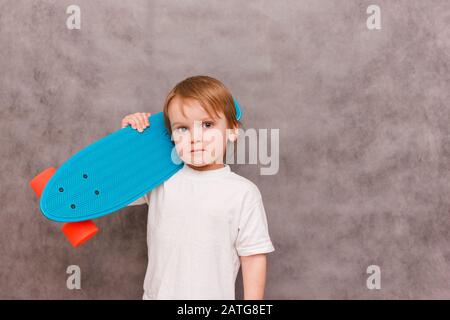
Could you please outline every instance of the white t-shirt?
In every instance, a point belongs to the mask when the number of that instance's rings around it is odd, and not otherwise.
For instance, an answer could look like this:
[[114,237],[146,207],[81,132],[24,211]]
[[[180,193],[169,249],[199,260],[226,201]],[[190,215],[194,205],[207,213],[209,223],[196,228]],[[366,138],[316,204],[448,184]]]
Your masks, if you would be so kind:
[[269,235],[266,215],[260,192],[256,185],[249,180],[232,172],[229,165],[222,168],[205,171],[198,171],[185,164],[180,170],[161,185],[129,205],[149,204],[147,229],[148,265],[144,283],[144,299],[235,299],[235,282],[240,265],[239,257],[275,251]]

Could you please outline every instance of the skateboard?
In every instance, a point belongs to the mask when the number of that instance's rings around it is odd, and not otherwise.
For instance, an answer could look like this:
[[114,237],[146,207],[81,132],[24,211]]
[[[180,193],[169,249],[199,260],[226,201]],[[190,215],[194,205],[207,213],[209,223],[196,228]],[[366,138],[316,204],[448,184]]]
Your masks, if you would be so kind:
[[[129,126],[120,129],[85,147],[64,162],[58,170],[53,167],[47,168],[32,179],[29,184],[39,199],[40,210],[45,217],[53,221],[63,222],[62,231],[74,248],[80,246],[97,234],[99,230],[92,220],[106,215],[125,207],[161,184],[182,168],[183,164],[177,153],[172,140],[165,126],[163,111],[149,116],[150,126],[141,133]],[[241,109],[238,102],[234,100],[238,121],[241,117]]]

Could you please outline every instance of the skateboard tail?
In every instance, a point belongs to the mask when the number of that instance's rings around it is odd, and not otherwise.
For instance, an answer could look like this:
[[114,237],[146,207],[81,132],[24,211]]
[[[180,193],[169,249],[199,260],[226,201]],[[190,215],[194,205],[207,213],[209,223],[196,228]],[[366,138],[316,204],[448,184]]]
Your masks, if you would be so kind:
[[40,173],[31,180],[29,184],[30,186],[36,194],[38,198],[40,198],[45,187],[50,179],[54,174],[57,170],[53,167],[50,167]]
[[[85,220],[87,221],[74,222],[70,222],[63,224],[62,231],[74,248],[80,246],[86,242],[98,233],[99,229],[92,220]],[[39,200],[48,182],[57,170],[53,167],[49,167],[40,173],[36,176],[30,181],[29,185],[36,194]]]

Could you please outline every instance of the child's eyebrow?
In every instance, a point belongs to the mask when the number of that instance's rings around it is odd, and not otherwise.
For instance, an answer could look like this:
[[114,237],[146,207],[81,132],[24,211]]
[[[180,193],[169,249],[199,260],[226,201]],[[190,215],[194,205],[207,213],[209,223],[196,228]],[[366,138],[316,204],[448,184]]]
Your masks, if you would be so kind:
[[[213,121],[215,120],[209,117],[205,118],[204,118],[199,121],[203,121],[201,122],[205,121],[210,120],[208,121]],[[173,125],[171,126],[174,126],[180,124],[185,124],[181,122],[175,122],[171,124]]]

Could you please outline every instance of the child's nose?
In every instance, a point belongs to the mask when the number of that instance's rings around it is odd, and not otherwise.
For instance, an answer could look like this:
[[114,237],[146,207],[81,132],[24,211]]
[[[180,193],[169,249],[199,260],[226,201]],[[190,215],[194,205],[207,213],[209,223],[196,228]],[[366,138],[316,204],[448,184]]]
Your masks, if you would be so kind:
[[203,132],[202,127],[194,126],[194,128],[191,133],[191,140],[195,142],[200,141],[202,141],[203,136]]

